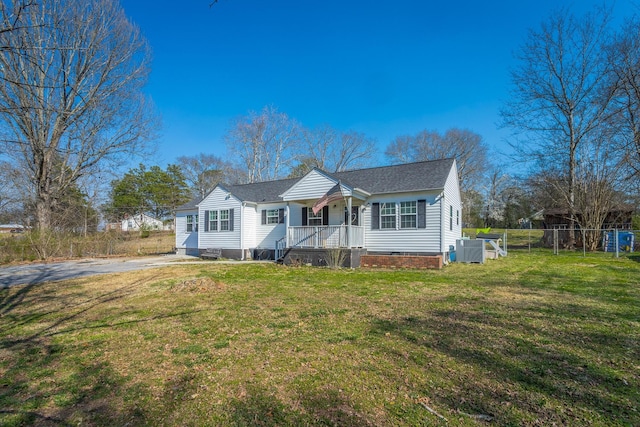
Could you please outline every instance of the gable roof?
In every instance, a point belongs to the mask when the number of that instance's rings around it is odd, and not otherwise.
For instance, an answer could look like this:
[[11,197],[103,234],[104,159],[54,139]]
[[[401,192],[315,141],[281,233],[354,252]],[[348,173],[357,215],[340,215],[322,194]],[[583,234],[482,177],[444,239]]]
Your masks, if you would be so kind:
[[[444,189],[447,179],[455,161],[453,158],[444,159],[362,169],[341,172],[329,173],[316,168],[320,172],[352,188],[360,189],[372,194],[393,193]],[[241,201],[260,203],[280,202],[284,199],[280,196],[304,177],[303,177],[236,185],[218,184],[216,188],[220,187],[229,192]],[[202,199],[196,198],[176,210],[195,210]]]
[[453,158],[439,160],[427,161],[347,171],[330,174],[354,188],[359,188],[373,194],[443,189],[454,162]]

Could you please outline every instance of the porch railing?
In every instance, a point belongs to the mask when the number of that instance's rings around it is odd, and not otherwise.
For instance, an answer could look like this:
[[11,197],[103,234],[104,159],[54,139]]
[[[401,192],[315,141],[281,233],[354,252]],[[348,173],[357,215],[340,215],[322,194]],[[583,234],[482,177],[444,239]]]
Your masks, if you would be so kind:
[[351,226],[349,236],[349,228],[345,225],[331,225],[327,226],[311,226],[289,227],[287,231],[287,247],[317,248],[364,247],[364,227],[360,226]]

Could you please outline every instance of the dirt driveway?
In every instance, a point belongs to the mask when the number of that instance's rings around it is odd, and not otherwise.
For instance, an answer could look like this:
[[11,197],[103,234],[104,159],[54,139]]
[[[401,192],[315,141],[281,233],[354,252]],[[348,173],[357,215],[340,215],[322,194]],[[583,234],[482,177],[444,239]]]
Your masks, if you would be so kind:
[[65,280],[94,275],[116,273],[153,268],[178,263],[182,264],[189,263],[212,262],[210,261],[201,261],[195,257],[175,255],[167,255],[165,256],[98,259],[87,259],[47,263],[37,263],[5,267],[0,267],[0,288],[23,284],[31,285],[53,281]]

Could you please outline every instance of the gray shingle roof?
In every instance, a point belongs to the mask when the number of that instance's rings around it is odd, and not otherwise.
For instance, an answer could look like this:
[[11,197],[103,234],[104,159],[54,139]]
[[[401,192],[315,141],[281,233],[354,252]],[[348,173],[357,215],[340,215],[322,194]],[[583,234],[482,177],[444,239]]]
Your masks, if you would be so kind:
[[452,166],[454,159],[441,159],[443,160],[425,161],[412,163],[340,172],[331,174],[350,186],[362,189],[372,194],[417,191],[424,190],[443,189]]
[[[332,173],[325,173],[354,188],[359,188],[369,193],[374,194],[405,192],[426,190],[443,189],[452,166],[455,159],[443,159],[441,160],[426,161]],[[231,185],[221,184],[221,186],[242,201],[247,201],[260,203],[277,202],[282,201],[281,195],[302,178],[292,178],[279,180],[237,185]],[[201,199],[195,199],[177,209],[179,210],[188,210],[196,208]]]
[[233,185],[223,185],[223,187],[230,191],[236,197],[243,201],[248,201],[264,203],[269,202],[278,202],[282,201],[282,197],[278,197],[302,178],[292,178],[290,179],[286,179],[271,181],[267,181],[249,184]]
[[182,205],[176,208],[176,210],[180,211],[189,210],[196,210],[197,208],[197,204],[203,199],[199,197],[197,197]]

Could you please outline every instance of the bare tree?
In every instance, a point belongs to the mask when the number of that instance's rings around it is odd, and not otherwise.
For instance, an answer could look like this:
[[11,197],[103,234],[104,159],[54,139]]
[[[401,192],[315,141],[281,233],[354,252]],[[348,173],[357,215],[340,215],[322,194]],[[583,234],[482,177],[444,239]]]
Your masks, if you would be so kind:
[[316,167],[331,172],[338,172],[368,166],[375,156],[376,152],[375,140],[355,131],[350,131],[342,133],[327,125],[311,130],[305,129],[302,133],[297,157],[303,166],[298,170],[304,172]]
[[333,165],[332,169],[336,172],[344,171],[350,169],[360,168],[369,165],[376,154],[375,141],[362,133],[352,131],[341,134],[340,138],[334,149],[334,153],[332,161]]
[[[21,0],[17,1],[5,0],[0,4],[0,34],[23,28],[21,21],[21,17],[27,8],[36,4],[36,0]],[[6,46],[0,46],[0,51],[9,48]]]
[[[504,125],[512,128],[517,132],[511,146],[527,161],[537,161],[540,166],[548,168],[553,164],[566,171],[567,185],[562,191],[570,214],[570,230],[576,221],[576,196],[577,186],[576,175],[578,167],[584,159],[580,157],[580,145],[592,142],[601,135],[601,126],[607,121],[610,114],[609,106],[614,92],[607,87],[611,72],[611,68],[606,56],[605,46],[609,39],[608,27],[610,13],[606,10],[599,9],[579,19],[565,11],[555,13],[537,30],[531,30],[526,41],[517,54],[519,64],[512,72],[512,83],[511,98],[501,111]],[[568,245],[572,246],[574,242],[570,240]]]
[[181,168],[186,180],[193,192],[193,196],[203,198],[220,182],[236,182],[232,175],[233,169],[231,164],[214,155],[202,153],[194,156],[181,156],[176,159]]
[[405,163],[411,161],[435,160],[446,158],[455,158],[462,190],[467,191],[483,180],[483,176],[489,166],[487,155],[488,149],[480,135],[467,129],[452,128],[441,134],[436,131],[422,131],[414,136],[400,136],[390,143],[385,152],[388,159],[395,163]]
[[300,127],[298,123],[286,114],[279,112],[274,106],[266,106],[259,112],[251,112],[246,116],[238,118],[225,137],[228,150],[232,158],[235,158],[239,168],[247,174],[246,181],[250,183],[276,179],[286,176],[295,159],[294,147],[298,140]]
[[614,74],[609,89],[616,92],[612,106],[612,122],[613,133],[611,140],[616,141],[623,157],[623,165],[630,169],[629,178],[637,180],[640,175],[640,19],[636,16],[625,23],[621,30],[617,33],[609,51],[609,62],[613,65]]
[[26,178],[34,188],[36,216],[39,229],[51,229],[51,214],[56,198],[85,175],[94,172],[107,162],[121,160],[124,155],[140,154],[154,122],[149,113],[151,109],[141,91],[149,70],[149,49],[139,31],[127,18],[117,0],[43,0],[23,10],[14,25],[14,29],[0,34],[0,45],[4,47],[0,53],[0,120],[4,128],[0,139],[8,155],[24,165]]

